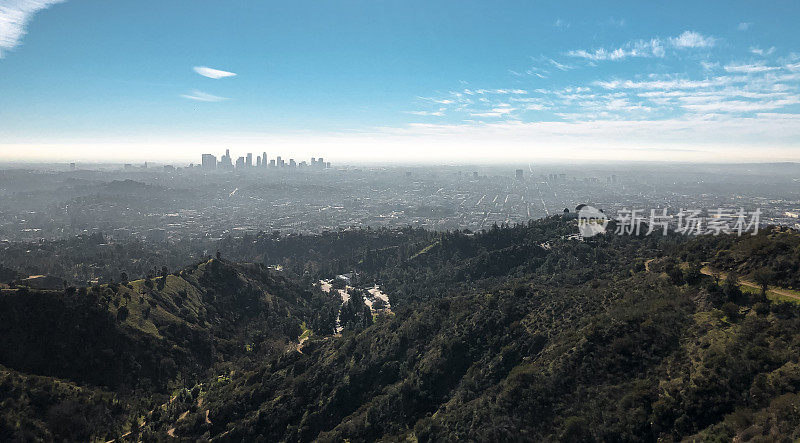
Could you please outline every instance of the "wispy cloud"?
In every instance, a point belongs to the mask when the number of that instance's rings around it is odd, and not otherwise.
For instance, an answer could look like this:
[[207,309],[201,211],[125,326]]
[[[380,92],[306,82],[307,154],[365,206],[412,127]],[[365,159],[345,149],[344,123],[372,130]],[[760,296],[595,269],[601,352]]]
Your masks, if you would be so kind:
[[703,35],[694,31],[686,31],[679,35],[680,36],[670,38],[669,41],[674,48],[706,48],[714,46],[716,40],[712,37]]
[[0,58],[4,57],[4,53],[17,47],[20,43],[22,38],[27,32],[27,25],[35,14],[39,11],[46,9],[56,4],[64,2],[66,0],[7,0],[0,2]]
[[[689,30],[671,37],[658,37],[648,40],[632,40],[618,47],[571,51],[569,55],[586,59],[585,63],[572,61],[567,65],[545,55],[531,58],[536,66],[526,70],[509,71],[517,77],[547,73],[558,79],[556,72],[571,69],[579,70],[600,60],[619,60],[634,57],[664,58],[656,63],[649,63],[655,72],[600,78],[569,76],[580,80],[577,84],[544,85],[540,81],[525,89],[499,88],[485,89],[474,87],[449,92],[448,96],[428,100],[436,105],[416,115],[447,115],[449,121],[460,119],[463,124],[499,128],[501,124],[508,128],[533,127],[538,124],[562,127],[557,122],[592,126],[596,128],[628,128],[638,133],[639,129],[665,127],[674,123],[675,136],[693,127],[713,128],[726,122],[726,131],[714,132],[734,144],[739,143],[739,138],[731,136],[738,123],[755,128],[763,122],[783,131],[800,119],[800,55],[793,53],[777,57],[775,48],[743,47],[737,56],[745,59],[718,59],[726,54],[711,52],[718,44],[717,38]],[[664,72],[674,61],[678,64],[676,72]],[[679,57],[684,52],[694,52],[692,57]],[[512,85],[523,85],[520,79],[514,79]],[[617,75],[631,72],[626,68]],[[791,133],[795,135],[800,129],[794,128]],[[644,131],[642,137],[651,136]]]
[[730,64],[724,66],[725,71],[735,73],[744,73],[748,74],[755,73],[759,73],[777,70],[781,68],[773,66],[768,66],[762,63],[753,63],[751,64]]
[[607,25],[619,27],[624,27],[626,23],[624,19],[615,19],[614,17],[610,17],[609,19],[601,23]]
[[439,110],[435,111],[405,111],[405,113],[420,116],[443,116],[446,108],[440,108]]
[[513,94],[526,94],[528,91],[521,89],[464,89],[463,94],[469,95],[498,94],[502,95]]
[[572,66],[560,63],[553,59],[549,59],[549,63],[555,67],[556,68],[562,71],[566,71],[574,68]]
[[710,36],[705,36],[694,31],[686,31],[678,36],[664,39],[658,37],[647,40],[638,40],[630,41],[620,47],[611,49],[601,48],[590,50],[581,49],[568,51],[567,55],[592,61],[614,61],[637,57],[645,58],[664,57],[666,53],[665,48],[670,47],[676,49],[703,48],[709,48],[715,45],[716,39]]
[[752,25],[752,23],[750,22],[741,22],[740,24],[739,22],[737,29],[740,31],[747,31]]
[[570,23],[566,22],[563,20],[559,18],[555,20],[553,26],[554,26],[558,28],[568,28],[570,27]]
[[198,90],[194,90],[190,92],[191,93],[180,95],[184,98],[197,101],[208,102],[217,102],[227,100],[229,98],[217,96],[210,94]]
[[660,79],[638,81],[634,80],[622,80],[596,81],[591,84],[606,89],[638,89],[642,90],[655,89],[671,90],[672,89],[693,89],[724,85],[730,82],[729,77],[718,77],[709,79],[695,80],[680,78],[665,77]]
[[205,77],[214,79],[218,79],[236,76],[238,74],[231,72],[211,68],[204,66],[197,66],[193,68],[195,72]]
[[773,46],[767,49],[763,49],[758,47],[752,47],[750,48],[750,52],[756,55],[764,56],[773,54],[775,51],[775,47]]
[[614,49],[601,48],[592,50],[572,50],[567,53],[569,56],[586,59],[591,61],[620,60],[631,57],[664,57],[664,49],[660,39],[652,39],[648,41],[644,40],[640,40],[629,42],[622,47]]
[[515,109],[507,104],[501,104],[485,112],[481,112],[471,113],[472,116],[477,117],[501,117],[507,114],[512,113]]

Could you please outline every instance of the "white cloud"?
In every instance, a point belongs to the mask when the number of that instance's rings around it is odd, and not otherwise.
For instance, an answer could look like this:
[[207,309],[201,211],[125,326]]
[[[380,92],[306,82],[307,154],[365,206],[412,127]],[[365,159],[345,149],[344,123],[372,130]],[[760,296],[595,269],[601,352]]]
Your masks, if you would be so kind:
[[610,17],[606,22],[603,22],[608,25],[620,27],[624,27],[626,23],[624,19],[615,19],[614,17]]
[[195,72],[205,77],[216,79],[231,77],[236,76],[236,73],[215,69],[203,66],[197,66],[193,68]]
[[39,11],[46,9],[65,0],[7,0],[0,3],[0,58],[4,57],[4,53],[17,47],[20,43],[22,38],[27,32],[27,25],[35,14]]
[[708,36],[704,36],[694,31],[685,31],[677,37],[673,37],[669,39],[672,46],[676,48],[706,48],[714,46],[715,42],[715,38]]
[[737,29],[740,31],[747,31],[752,25],[752,23],[750,22],[741,22],[740,24],[739,22]]
[[670,77],[662,79],[638,81],[628,80],[594,81],[592,84],[605,89],[640,89],[649,90],[659,89],[666,90],[707,88],[713,86],[720,86],[728,84],[738,79],[726,76],[722,76],[701,80],[694,80]]
[[210,102],[217,102],[229,99],[225,97],[221,97],[210,94],[197,90],[192,90],[189,94],[185,94],[181,95],[182,97],[193,100],[197,101]]
[[570,26],[570,24],[569,23],[562,20],[562,19],[559,18],[555,20],[554,25],[555,27],[562,28],[569,28]]
[[690,111],[706,113],[711,112],[740,113],[747,112],[775,110],[800,103],[799,97],[789,97],[784,99],[760,101],[728,100],[709,100],[708,102],[694,103],[687,103],[682,107]]
[[549,59],[549,63],[558,69],[562,71],[565,71],[573,69],[573,67],[565,64],[562,64],[558,62],[553,59]]
[[527,94],[527,91],[522,89],[482,89],[464,89],[462,93],[468,95],[475,95],[496,94],[500,95],[515,94]]
[[592,50],[573,50],[566,52],[569,56],[581,58],[591,61],[610,61],[620,60],[631,57],[641,57],[643,58],[654,57],[660,58],[665,56],[665,45],[677,49],[700,48],[706,48],[711,47],[715,44],[716,39],[712,37],[703,35],[693,31],[686,31],[676,37],[671,37],[665,40],[657,37],[649,40],[637,40],[628,42],[624,45],[618,48],[612,49],[600,48]]
[[594,61],[615,60],[619,60],[630,57],[663,57],[665,52],[661,40],[656,38],[648,41],[644,40],[640,40],[629,42],[624,46],[616,49],[609,49],[601,48],[590,51],[584,50],[573,50],[568,52],[567,55]]
[[509,114],[516,109],[507,104],[501,104],[497,106],[486,112],[472,113],[470,114],[475,117],[500,117]]
[[[524,75],[535,76],[542,79],[546,78],[551,73],[547,70],[543,69],[533,66],[525,70]],[[522,76],[523,73],[513,72],[519,76]]]
[[769,55],[773,54],[775,52],[775,48],[774,46],[767,49],[764,49],[756,47],[751,47],[750,50],[751,53],[762,56]]
[[729,72],[738,73],[747,73],[745,74],[759,73],[771,71],[779,69],[778,67],[765,65],[762,63],[755,63],[751,64],[730,64],[724,66],[725,71]]
[[405,113],[420,116],[443,116],[446,108],[441,108],[437,111],[405,111]]

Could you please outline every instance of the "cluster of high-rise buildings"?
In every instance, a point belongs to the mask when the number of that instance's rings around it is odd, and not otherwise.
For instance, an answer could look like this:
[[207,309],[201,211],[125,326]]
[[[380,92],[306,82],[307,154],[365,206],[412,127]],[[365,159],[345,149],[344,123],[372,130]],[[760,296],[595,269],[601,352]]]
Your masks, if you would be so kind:
[[281,156],[268,160],[266,152],[256,156],[254,165],[252,153],[247,153],[246,156],[238,157],[234,162],[230,154],[230,150],[226,148],[226,152],[218,161],[216,156],[212,154],[203,154],[201,165],[203,169],[211,170],[222,169],[237,169],[271,167],[277,167],[323,169],[330,168],[330,162],[325,162],[322,157],[318,158],[312,157],[310,164],[305,161],[297,162],[293,159],[289,159],[287,163]]

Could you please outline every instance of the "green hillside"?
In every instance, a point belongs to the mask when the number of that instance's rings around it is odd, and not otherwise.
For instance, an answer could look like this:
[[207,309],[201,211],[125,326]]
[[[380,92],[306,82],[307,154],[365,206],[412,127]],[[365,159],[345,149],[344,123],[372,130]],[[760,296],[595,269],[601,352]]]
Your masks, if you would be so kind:
[[[767,441],[800,437],[800,420],[794,412],[800,403],[800,362],[800,313],[794,304],[771,302],[759,293],[743,293],[734,280],[717,283],[711,277],[693,274],[685,253],[696,249],[697,241],[683,243],[681,238],[603,238],[584,243],[556,242],[552,254],[525,247],[524,238],[535,240],[541,226],[504,229],[474,237],[444,236],[440,247],[428,249],[424,266],[418,263],[420,255],[382,274],[407,277],[394,288],[412,292],[414,287],[443,288],[452,283],[459,289],[419,302],[399,301],[396,317],[382,319],[368,329],[336,339],[312,340],[300,354],[290,354],[234,376],[229,383],[208,390],[203,407],[170,424],[176,436],[254,441],[370,441],[378,439],[432,441],[469,439],[495,441],[517,438],[534,441],[624,441],[761,439]],[[761,242],[777,242],[797,233],[764,233]],[[493,234],[501,247],[494,251],[477,247]],[[718,245],[745,244],[754,240],[727,238]],[[798,250],[786,250],[786,260],[798,261]],[[506,246],[505,237],[521,239],[522,243]],[[722,250],[710,248],[707,253],[720,254]],[[643,263],[654,258],[653,269]],[[504,261],[493,267],[484,263]]]
[[[42,292],[6,290],[0,300],[3,333],[10,338],[0,349],[4,388],[1,437],[60,435],[57,411],[80,411],[82,433],[102,440],[131,432],[126,438],[153,441],[168,439],[239,441],[512,440],[545,441],[792,441],[800,436],[800,333],[800,306],[791,295],[797,288],[800,233],[772,228],[746,237],[600,236],[583,242],[568,238],[575,226],[556,217],[524,225],[496,228],[484,232],[358,231],[285,239],[252,238],[239,257],[283,257],[284,271],[214,259],[165,276],[75,291]],[[334,333],[340,299],[321,291],[315,282],[339,272],[352,272],[353,285],[379,285],[389,295],[393,314],[349,323],[340,335]],[[39,390],[53,386],[39,403],[26,401],[23,394]],[[363,312],[363,300],[354,296],[341,312]],[[224,254],[236,256],[232,242]]]
[[[179,388],[190,387],[219,373],[228,374],[231,364],[246,366],[248,360],[282,354],[299,335],[304,324],[323,332],[332,332],[338,305],[299,286],[261,265],[229,263],[215,258],[174,274],[165,273],[157,278],[80,289],[68,288],[63,291],[7,290],[0,296],[0,331],[5,339],[0,342],[0,361],[5,382],[19,390],[31,379],[21,374],[34,374],[41,386],[50,376],[54,387],[72,383],[109,395],[119,412],[126,414],[136,409],[139,403],[152,405],[165,402]],[[41,414],[34,435],[47,436],[47,414]],[[3,427],[0,435],[19,436],[12,428]],[[15,416],[20,412],[11,407],[2,413]],[[81,388],[74,394],[78,400],[86,396]],[[64,395],[53,397],[55,407]],[[94,431],[104,430],[104,426],[97,426]]]

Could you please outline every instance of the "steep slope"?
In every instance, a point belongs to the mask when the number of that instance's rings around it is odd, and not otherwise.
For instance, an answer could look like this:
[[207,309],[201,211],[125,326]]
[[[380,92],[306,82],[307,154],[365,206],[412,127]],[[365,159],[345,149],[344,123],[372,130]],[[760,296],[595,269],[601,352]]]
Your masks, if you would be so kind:
[[[0,405],[0,439],[64,435],[64,410],[78,418],[75,435],[109,438],[131,431],[129,438],[147,441],[169,439],[237,441],[511,440],[554,441],[792,440],[800,437],[800,395],[800,308],[769,293],[738,285],[735,274],[752,276],[765,266],[773,271],[769,284],[785,288],[797,276],[799,233],[769,228],[748,237],[601,236],[582,242],[570,238],[575,223],[556,217],[523,225],[471,232],[360,231],[286,240],[257,239],[242,254],[268,254],[288,265],[282,274],[260,265],[211,260],[172,274],[84,291],[4,291],[0,299],[0,332],[10,339],[1,345]],[[393,313],[346,327],[341,335],[333,334],[340,301],[313,286],[320,278],[349,270],[362,287],[377,283],[389,294]],[[721,281],[701,272],[705,265],[727,274]],[[37,393],[38,402],[27,401],[28,393]],[[312,243],[320,250],[303,250]]]
[[[800,312],[795,305],[770,301],[758,293],[742,292],[734,280],[717,285],[711,277],[692,274],[683,252],[694,248],[682,238],[605,238],[583,244],[558,243],[556,252],[508,261],[498,272],[472,280],[474,288],[399,306],[394,317],[380,319],[370,328],[338,338],[311,340],[300,353],[287,354],[211,386],[202,394],[202,408],[176,406],[175,411],[188,411],[181,420],[167,416],[148,431],[157,436],[168,426],[177,437],[232,440],[357,441],[417,439],[423,441],[470,439],[489,441],[520,439],[539,441],[649,441],[697,438],[722,441],[737,437],[772,439],[800,437],[800,422],[790,413],[800,400],[795,393],[800,386]],[[417,285],[446,275],[432,260]],[[655,258],[663,270],[650,270],[644,264]],[[699,260],[720,252],[710,247]],[[446,264],[451,254],[445,250],[438,253]],[[727,238],[733,244],[751,240]],[[765,231],[766,243],[775,240]]]
[[[91,389],[95,387],[124,396],[124,403],[136,398],[134,391],[145,391],[158,403],[176,387],[190,385],[216,371],[226,371],[223,365],[235,362],[245,366],[248,359],[283,353],[301,333],[303,325],[307,324],[320,331],[332,331],[338,306],[334,301],[308,291],[261,265],[233,264],[216,258],[174,274],[165,274],[157,278],[94,287],[89,290],[69,288],[63,291],[4,290],[0,298],[0,362],[9,376],[22,377],[26,374],[51,377]],[[54,385],[63,382],[53,379]]]

